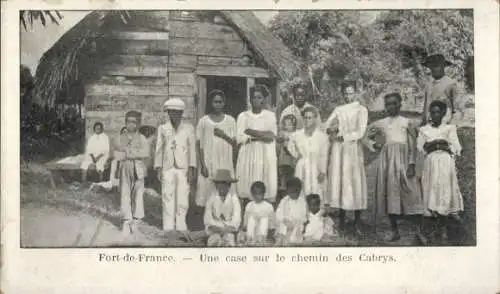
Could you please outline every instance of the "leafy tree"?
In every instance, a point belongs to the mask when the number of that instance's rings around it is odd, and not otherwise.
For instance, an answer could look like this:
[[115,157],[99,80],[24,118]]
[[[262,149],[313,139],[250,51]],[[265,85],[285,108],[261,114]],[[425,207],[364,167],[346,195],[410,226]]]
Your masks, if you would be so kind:
[[468,10],[393,10],[381,12],[373,23],[364,22],[359,11],[317,11],[279,12],[270,23],[270,29],[300,58],[308,65],[311,75],[309,82],[315,102],[327,114],[339,101],[339,84],[346,80],[362,81],[365,99],[369,103],[383,92],[392,89],[402,90],[403,96],[414,98],[414,103],[419,100],[426,80],[425,69],[420,65],[426,55],[441,52],[455,64],[447,72],[462,84],[466,81],[464,69],[469,56],[473,56],[473,20]]

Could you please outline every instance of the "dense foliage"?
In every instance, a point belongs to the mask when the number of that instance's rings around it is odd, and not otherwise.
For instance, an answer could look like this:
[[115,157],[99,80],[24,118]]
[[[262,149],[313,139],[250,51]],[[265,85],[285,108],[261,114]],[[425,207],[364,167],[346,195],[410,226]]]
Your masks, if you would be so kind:
[[454,64],[446,71],[450,76],[458,80],[463,89],[466,82],[465,67],[470,56],[473,56],[473,20],[470,11],[448,10],[393,10],[379,12],[376,19],[367,21],[362,12],[356,11],[291,11],[281,12],[272,19],[270,25],[271,30],[299,57],[308,65],[312,77],[308,80],[315,101],[325,112],[329,112],[338,102],[340,96],[339,85],[346,80],[356,81],[358,85],[362,86],[365,99],[368,104],[385,91],[398,90],[404,94],[406,102],[415,105],[421,100],[422,90],[428,76],[421,64],[427,54],[442,53]]

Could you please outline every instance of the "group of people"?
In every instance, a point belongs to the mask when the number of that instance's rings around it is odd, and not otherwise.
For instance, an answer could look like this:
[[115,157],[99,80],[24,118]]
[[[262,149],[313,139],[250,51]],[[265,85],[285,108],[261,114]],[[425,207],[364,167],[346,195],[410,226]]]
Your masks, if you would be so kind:
[[[387,117],[368,125],[368,110],[359,100],[354,87],[347,85],[343,87],[345,103],[335,108],[324,124],[321,120],[318,109],[306,101],[304,87],[299,85],[293,91],[294,101],[281,114],[278,121],[275,113],[266,109],[269,91],[264,85],[257,85],[250,90],[250,109],[241,113],[236,120],[224,112],[226,96],[222,90],[212,90],[207,97],[208,113],[199,120],[196,128],[182,119],[185,103],[173,97],[163,104],[168,120],[157,128],[155,151],[150,152],[146,138],[137,131],[142,117],[136,110],[126,113],[126,130],[121,134],[113,156],[120,162],[119,170],[123,232],[129,234],[135,232],[137,221],[144,217],[143,198],[146,169],[144,160],[152,155],[154,168],[161,182],[163,230],[187,232],[186,216],[190,203],[189,199],[190,191],[196,190],[195,204],[204,208],[204,223],[208,237],[207,246],[233,246],[237,243],[264,245],[272,240],[279,245],[324,241],[342,234],[346,229],[346,212],[354,212],[353,232],[361,237],[361,213],[368,208],[368,195],[364,163],[363,146],[380,153],[376,182],[377,214],[389,216],[392,229],[387,241],[397,241],[400,237],[397,221],[404,216],[409,216],[415,223],[415,235],[423,245],[427,242],[421,229],[424,215],[437,217],[442,241],[447,239],[446,222],[450,216],[459,219],[458,213],[463,210],[463,201],[459,190],[454,160],[461,150],[455,127],[445,116],[454,113],[454,83],[443,73],[446,62],[442,55],[431,55],[426,62],[435,81],[428,87],[423,121],[419,126],[400,114],[402,98],[399,93],[388,93],[384,98]],[[91,154],[91,162],[99,162],[109,154]],[[338,221],[334,217],[333,210],[338,210]],[[102,126],[97,125],[96,133],[100,133]],[[274,232],[274,238],[268,238],[269,232]]]

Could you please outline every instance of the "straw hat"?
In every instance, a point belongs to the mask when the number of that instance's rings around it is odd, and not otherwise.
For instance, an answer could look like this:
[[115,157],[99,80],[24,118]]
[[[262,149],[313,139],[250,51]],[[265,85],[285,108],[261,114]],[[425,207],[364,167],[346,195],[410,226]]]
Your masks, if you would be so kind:
[[231,173],[229,170],[225,169],[219,169],[211,180],[214,182],[218,182],[233,183],[239,181],[237,180],[232,178]]

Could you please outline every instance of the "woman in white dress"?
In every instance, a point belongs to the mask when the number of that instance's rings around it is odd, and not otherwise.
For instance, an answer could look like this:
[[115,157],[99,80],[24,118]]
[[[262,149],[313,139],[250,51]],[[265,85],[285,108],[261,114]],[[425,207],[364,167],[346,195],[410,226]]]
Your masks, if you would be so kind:
[[[209,114],[204,116],[199,120],[196,131],[197,137],[197,148],[200,167],[200,175],[198,181],[196,203],[198,206],[205,207],[208,195],[212,195],[215,191],[215,184],[209,179],[220,169],[231,171],[231,176],[234,176],[233,151],[235,146],[236,122],[234,118],[224,113],[225,103],[225,96],[223,92],[219,90],[214,90],[209,93],[207,97],[209,109]],[[230,192],[234,193],[235,189],[233,185]]]
[[236,173],[238,178],[237,189],[238,195],[242,200],[244,208],[251,198],[250,188],[253,182],[259,181],[263,182],[267,189],[265,200],[274,203],[277,191],[277,160],[275,139],[277,132],[277,123],[275,113],[265,109],[267,98],[271,92],[263,85],[256,85],[250,92],[250,98],[251,110],[243,112],[238,116],[237,123],[237,141],[240,146],[237,162]]
[[[324,198],[324,185],[326,178],[326,173],[328,157],[328,150],[329,144],[328,137],[325,133],[318,129],[317,122],[318,113],[316,108],[312,107],[306,107],[303,112],[304,128],[295,132],[291,137],[289,142],[287,148],[292,156],[297,159],[295,171],[295,176],[301,180],[303,184],[303,191],[304,195],[313,194],[317,194]],[[324,200],[320,201],[323,205]]]
[[447,106],[445,102],[436,100],[430,103],[429,109],[431,122],[419,129],[417,144],[418,149],[425,153],[422,174],[422,184],[424,208],[427,215],[431,214],[437,217],[440,230],[441,241],[446,242],[447,238],[447,233],[446,228],[448,215],[460,220],[458,213],[464,210],[463,199],[459,188],[455,164],[455,157],[460,155],[461,151],[461,146],[457,135],[456,126],[454,125],[442,123],[447,110]]
[[368,115],[367,109],[359,102],[352,86],[344,86],[344,92],[346,104],[337,107],[330,116],[325,125],[332,139],[332,143],[328,174],[328,184],[326,202],[330,207],[340,209],[339,220],[339,227],[341,230],[345,229],[345,217],[346,211],[354,211],[355,216],[354,223],[354,232],[358,235],[362,235],[359,225],[360,221],[361,211],[367,209],[367,188],[362,145],[361,141],[364,136],[367,127]]

